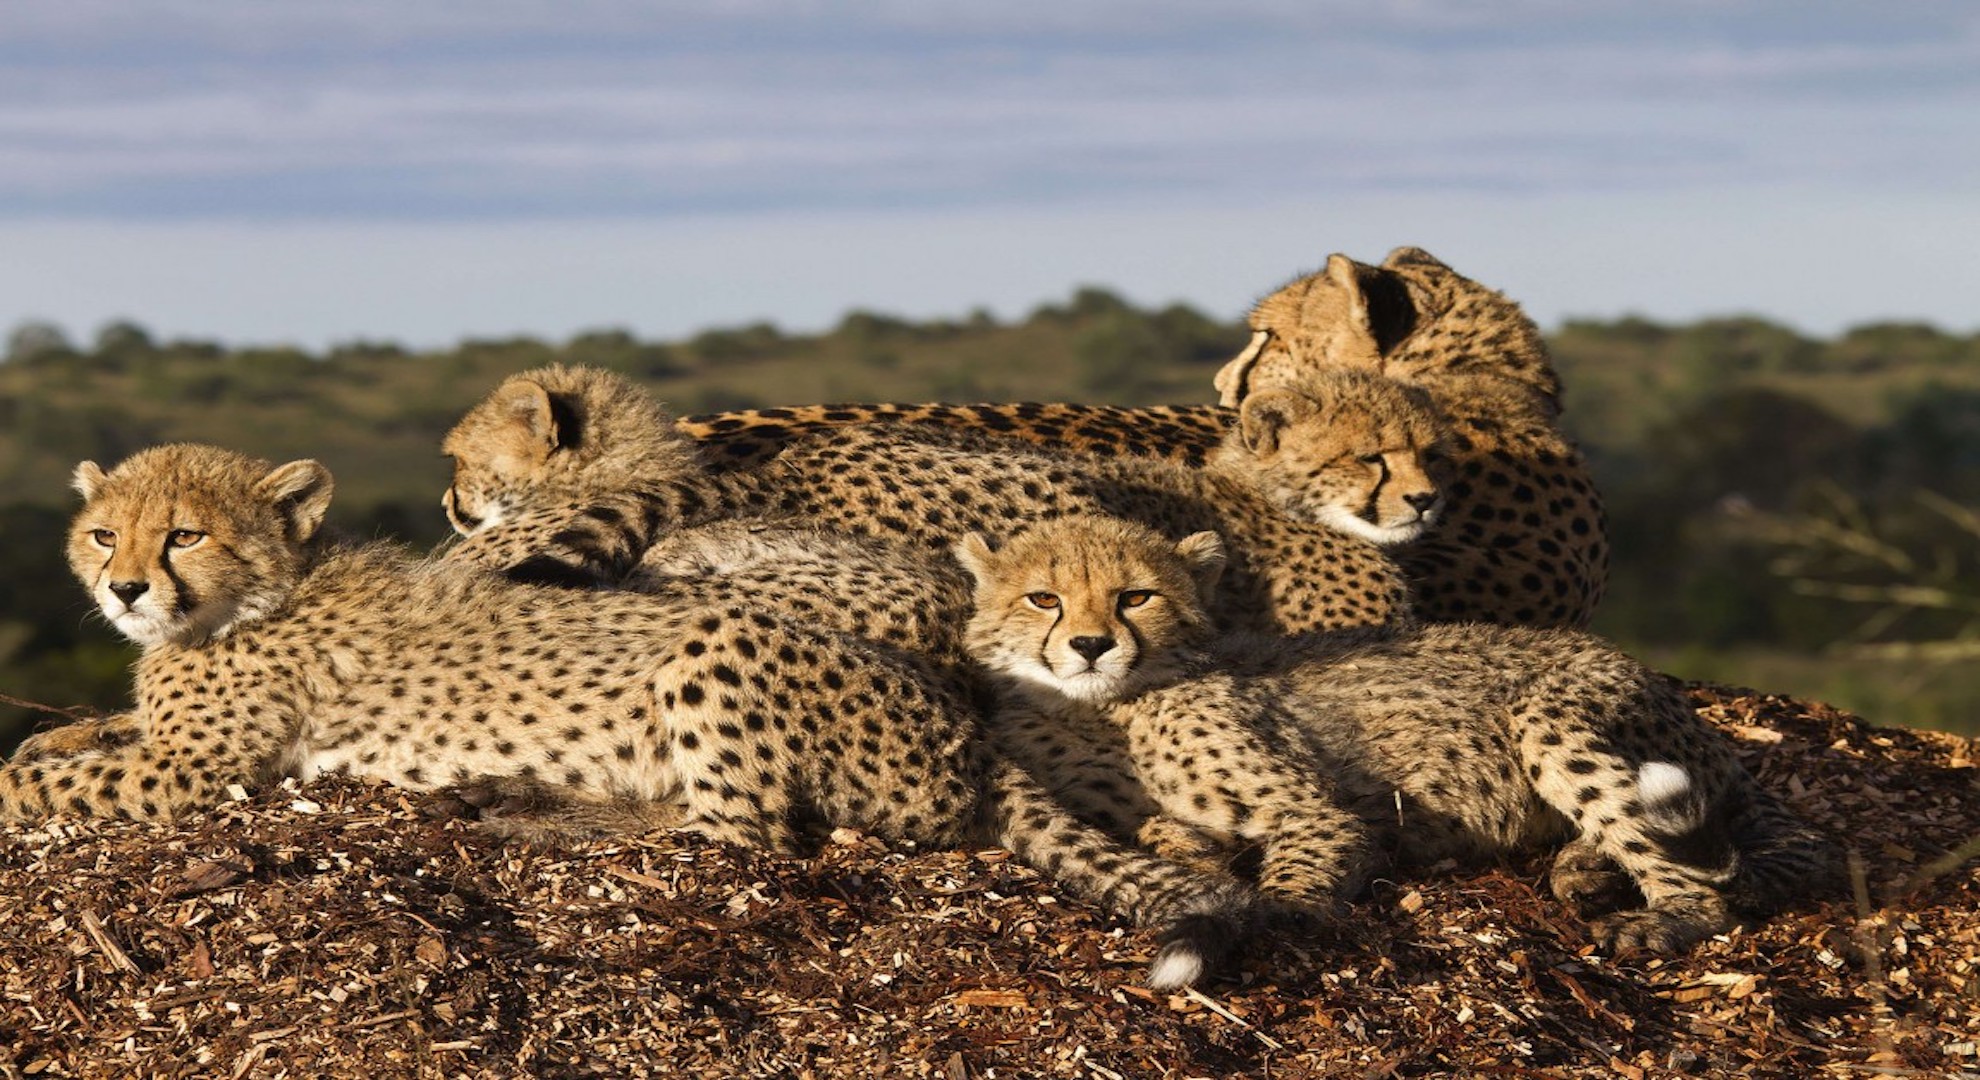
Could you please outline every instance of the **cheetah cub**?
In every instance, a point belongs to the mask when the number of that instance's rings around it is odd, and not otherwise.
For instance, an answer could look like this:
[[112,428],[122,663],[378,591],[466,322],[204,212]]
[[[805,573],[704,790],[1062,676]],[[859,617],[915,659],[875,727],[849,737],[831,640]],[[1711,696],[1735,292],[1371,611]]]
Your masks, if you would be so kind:
[[1290,641],[1214,642],[1202,605],[1217,565],[1215,537],[1194,536],[1177,543],[1125,522],[1069,517],[1037,526],[996,549],[975,535],[958,544],[958,556],[978,582],[969,649],[1001,682],[993,739],[1091,819],[1120,836],[1175,836],[1178,821],[1211,843],[1262,843],[1261,888],[1296,900],[1317,901],[1363,878],[1374,849],[1417,866],[1567,841],[1553,884],[1568,901],[1607,886],[1605,865],[1618,866],[1646,903],[1596,921],[1593,934],[1607,947],[1676,950],[1731,927],[1734,913],[1762,914],[1835,880],[1836,852],[1753,782],[1724,742],[1689,711],[1674,686],[1597,639],[1573,632],[1446,624],[1389,632],[1351,632]]
[[1408,585],[1379,545],[1400,544],[1420,534],[1437,516],[1442,497],[1423,463],[1438,434],[1432,412],[1400,387],[1361,373],[1338,373],[1319,386],[1254,395],[1229,439],[1201,471],[1162,461],[1058,455],[969,432],[855,426],[794,440],[770,461],[723,471],[692,461],[692,447],[645,391],[608,371],[553,367],[515,375],[464,417],[442,444],[456,468],[444,505],[476,561],[540,580],[619,581],[663,534],[723,520],[764,519],[943,551],[961,531],[1005,531],[1011,522],[1077,513],[1106,513],[1138,520],[1176,536],[1213,529],[1225,537],[1231,561],[1213,613],[1225,624],[1281,632],[1382,623],[1408,616]]
[[415,789],[507,776],[563,792],[574,805],[682,806],[682,823],[713,838],[780,852],[795,848],[792,818],[802,812],[899,840],[1005,845],[1070,887],[1166,934],[1157,964],[1162,986],[1212,967],[1250,921],[1248,892],[1237,881],[1189,871],[1114,843],[1049,800],[1021,770],[988,754],[969,705],[913,657],[748,606],[669,603],[650,595],[537,588],[458,563],[414,560],[390,545],[339,546],[318,538],[332,492],[331,474],[313,460],[276,466],[209,446],[172,445],[141,452],[109,472],[85,461],[75,475],[85,500],[68,542],[69,563],[109,621],[144,648],[136,668],[136,710],[111,722],[119,737],[69,740],[70,755],[52,755],[49,743],[0,769],[0,820],[32,820],[59,813],[169,820],[225,800],[228,789],[339,770]]
[[999,706],[990,726],[992,744],[1019,762],[1067,804],[1120,839],[1143,839],[1165,819],[1261,846],[1260,890],[1289,908],[1322,913],[1358,885],[1370,853],[1366,827],[1335,800],[1322,767],[1266,682],[1219,670],[1197,650],[1213,636],[1204,601],[1226,561],[1218,535],[1205,531],[1172,543],[1135,524],[1108,518],[1073,517],[1033,528],[995,551],[981,534],[969,534],[956,548],[957,558],[976,581],[976,608],[965,634],[970,653],[990,671]]

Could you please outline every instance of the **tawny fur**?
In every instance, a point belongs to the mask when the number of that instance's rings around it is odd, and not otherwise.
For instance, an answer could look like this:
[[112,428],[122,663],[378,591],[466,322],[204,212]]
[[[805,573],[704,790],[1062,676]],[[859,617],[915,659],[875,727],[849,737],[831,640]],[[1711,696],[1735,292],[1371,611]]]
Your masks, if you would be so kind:
[[1072,404],[845,404],[737,411],[681,419],[715,467],[761,461],[804,433],[847,425],[905,425],[967,428],[1102,456],[1145,456],[1200,463],[1219,446],[1248,390],[1286,376],[1295,385],[1313,371],[1355,369],[1410,383],[1428,392],[1446,424],[1445,451],[1451,459],[1444,524],[1398,555],[1425,620],[1586,627],[1606,586],[1608,550],[1602,506],[1581,453],[1558,429],[1559,383],[1538,330],[1513,300],[1464,277],[1418,248],[1398,248],[1378,267],[1331,255],[1325,269],[1302,277],[1260,301],[1251,317],[1255,341],[1219,379],[1223,405],[1132,407]]
[[1218,840],[1263,844],[1262,887],[1312,904],[1365,877],[1372,850],[1418,866],[1570,841],[1555,885],[1566,900],[1610,891],[1618,867],[1645,902],[1597,921],[1594,934],[1610,947],[1673,950],[1731,926],[1735,912],[1761,913],[1834,884],[1836,851],[1754,783],[1722,738],[1692,715],[1674,684],[1591,636],[1570,631],[1451,624],[1284,639],[1214,639],[1199,605],[1210,567],[1200,537],[1179,545],[1144,529],[1106,520],[1067,518],[1037,526],[994,551],[977,539],[959,548],[978,585],[969,648],[998,678],[1000,705],[993,736],[1047,785],[1112,833],[1149,840],[1157,816],[1186,824]]
[[[446,443],[457,468],[446,502],[476,561],[548,580],[620,580],[658,538],[674,530],[740,517],[837,530],[939,551],[956,531],[1003,531],[1020,522],[1078,512],[1111,512],[1179,535],[1214,528],[1225,534],[1233,562],[1216,614],[1228,624],[1281,632],[1384,623],[1407,616],[1407,585],[1378,545],[1318,522],[1323,503],[1394,535],[1410,534],[1436,511],[1435,483],[1420,469],[1393,462],[1433,438],[1427,413],[1398,393],[1395,408],[1376,414],[1353,405],[1355,418],[1380,417],[1379,424],[1336,423],[1335,399],[1285,391],[1261,396],[1202,471],[1145,459],[1104,460],[1030,450],[960,432],[853,427],[794,441],[771,460],[721,473],[679,465],[679,455],[589,441],[581,432],[602,427],[582,419],[577,436],[542,439],[535,459],[518,463],[494,440],[460,434],[487,431],[486,414],[515,415],[506,402],[531,389],[575,417],[636,416],[664,431],[667,416],[643,391],[613,374],[589,369],[550,368],[515,376],[468,416]],[[1377,474],[1415,477],[1392,498],[1370,498]],[[546,531],[558,540],[553,551],[541,543]]]
[[87,462],[77,472],[85,501],[69,540],[70,563],[107,618],[145,647],[136,669],[136,710],[99,726],[98,737],[42,741],[0,770],[0,818],[33,819],[64,813],[170,820],[223,801],[229,788],[341,770],[415,789],[492,779],[548,789],[606,821],[680,822],[716,838],[780,851],[794,848],[793,819],[806,814],[890,837],[935,843],[1002,843],[1079,892],[1171,934],[1164,970],[1202,970],[1248,920],[1246,891],[1229,879],[1193,873],[1109,841],[1046,798],[1026,775],[985,750],[972,709],[915,657],[859,638],[811,627],[760,605],[534,587],[457,562],[418,560],[388,546],[336,547],[317,536],[332,491],[330,473],[312,461],[276,467],[211,447],[174,445],[142,452],[108,473]]

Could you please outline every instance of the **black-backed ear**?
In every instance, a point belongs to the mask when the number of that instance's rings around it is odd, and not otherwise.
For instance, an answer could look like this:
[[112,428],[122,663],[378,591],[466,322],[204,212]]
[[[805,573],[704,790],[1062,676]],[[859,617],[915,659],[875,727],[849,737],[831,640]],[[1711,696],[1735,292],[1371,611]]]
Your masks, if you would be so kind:
[[305,459],[291,462],[273,469],[255,485],[256,494],[275,507],[283,516],[289,528],[291,538],[298,543],[307,541],[314,536],[324,520],[332,497],[334,482],[329,470],[316,461]]
[[1428,252],[1420,247],[1406,245],[1396,247],[1388,253],[1381,265],[1390,269],[1407,266],[1419,266],[1440,269],[1448,271],[1450,268]]
[[499,410],[507,418],[518,449],[534,461],[541,461],[555,451],[573,449],[583,439],[581,417],[570,401],[549,391],[539,383],[527,379],[514,381],[500,391]]
[[1246,382],[1250,371],[1261,355],[1271,336],[1266,330],[1254,330],[1250,341],[1244,350],[1220,369],[1214,378],[1213,385],[1220,395],[1219,404],[1228,407],[1236,407],[1243,398]]
[[982,533],[970,532],[963,537],[950,548],[954,557],[979,585],[986,582],[990,561],[994,553],[994,547]]
[[1257,392],[1245,399],[1240,409],[1239,420],[1240,438],[1245,449],[1256,455],[1264,456],[1278,452],[1284,430],[1301,419],[1316,412],[1319,406],[1312,398],[1294,391],[1276,388]]
[[79,463],[73,473],[72,486],[81,496],[86,501],[93,499],[96,493],[100,489],[106,478],[104,470],[94,461],[86,460]]
[[1215,589],[1228,562],[1225,546],[1218,533],[1204,530],[1186,537],[1176,545],[1176,551],[1188,568],[1196,584],[1199,599],[1206,607],[1211,603]]

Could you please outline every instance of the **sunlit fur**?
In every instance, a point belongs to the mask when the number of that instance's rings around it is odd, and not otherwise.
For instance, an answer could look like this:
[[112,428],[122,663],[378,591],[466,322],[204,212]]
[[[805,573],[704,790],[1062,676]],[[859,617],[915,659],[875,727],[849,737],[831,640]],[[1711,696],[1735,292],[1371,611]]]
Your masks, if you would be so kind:
[[[1565,842],[1551,884],[1564,901],[1640,891],[1645,906],[1608,913],[1591,927],[1597,940],[1613,948],[1678,949],[1732,926],[1735,914],[1762,914],[1836,886],[1837,849],[1752,780],[1723,736],[1695,717],[1678,686],[1595,637],[1571,631],[1447,624],[1311,635],[1303,639],[1216,638],[1205,651],[1192,591],[1168,585],[1160,619],[1107,621],[1104,614],[1124,586],[1192,578],[1197,564],[1171,540],[1102,520],[1070,517],[1036,525],[1001,552],[966,554],[981,606],[967,636],[973,656],[1014,682],[991,725],[1047,784],[1092,817],[1149,839],[1148,823],[1166,815],[1200,831],[1213,846],[1232,837],[1266,845],[1261,889],[1316,901],[1357,878],[1369,850],[1354,834],[1371,834],[1401,862],[1425,865]],[[1139,670],[1116,674],[1112,698],[1032,656],[1062,656],[1063,638],[1023,602],[1031,594],[1052,594],[1066,612],[1092,612],[1081,625],[1133,635]]]
[[[1435,462],[1442,427],[1424,393],[1393,380],[1360,371],[1330,371],[1315,375],[1294,385],[1259,392],[1250,398],[1222,453],[1247,453],[1256,485],[1289,517],[1329,526],[1383,546],[1413,541],[1436,521],[1444,503]],[[1299,423],[1297,440],[1283,435]]]
[[1176,677],[1173,650],[1146,653],[1147,642],[1206,641],[1211,630],[1201,595],[1221,572],[1226,557],[1215,533],[1194,534],[1169,550],[1181,556],[1158,562],[1143,558],[1126,541],[1154,535],[1144,527],[1100,517],[1062,543],[1060,533],[1036,530],[1019,535],[998,551],[974,533],[957,546],[956,555],[978,583],[974,611],[965,636],[968,649],[989,668],[1043,693],[1097,702],[1134,694],[1144,686]]
[[305,568],[304,546],[319,525],[333,488],[329,474],[314,462],[295,462],[281,467],[208,447],[166,446],[137,453],[107,474],[92,461],[77,468],[75,486],[88,502],[72,522],[67,551],[71,567],[109,622],[137,644],[190,643],[225,634],[278,608]]
[[674,430],[671,417],[650,397],[618,375],[598,369],[553,365],[508,378],[487,398],[472,408],[444,437],[441,452],[453,458],[455,473],[442,504],[457,532],[467,536],[508,520],[522,507],[541,500],[540,492],[579,493],[599,488],[622,490],[629,485],[614,463],[635,462],[648,477],[676,468],[695,468],[696,453],[691,443]]

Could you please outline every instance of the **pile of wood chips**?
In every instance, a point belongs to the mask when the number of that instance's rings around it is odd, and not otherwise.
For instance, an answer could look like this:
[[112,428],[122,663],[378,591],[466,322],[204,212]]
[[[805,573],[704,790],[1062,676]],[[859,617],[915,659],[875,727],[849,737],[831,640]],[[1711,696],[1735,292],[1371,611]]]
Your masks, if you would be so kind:
[[672,833],[556,852],[516,847],[422,813],[424,797],[338,780],[244,798],[174,829],[104,821],[0,829],[0,1076],[400,1077],[411,1076],[1113,1077],[1851,1075],[1980,1076],[1980,748],[1969,738],[1878,728],[1825,707],[1746,691],[1696,687],[1699,712],[1731,734],[1759,778],[1856,849],[1862,896],[1823,899],[1674,959],[1602,956],[1543,887],[1544,860],[1379,883],[1333,929],[1259,940],[1236,978],[1180,995],[1140,987],[1151,941],[1055,891],[1003,852],[904,851],[845,834],[811,860],[769,858]]

